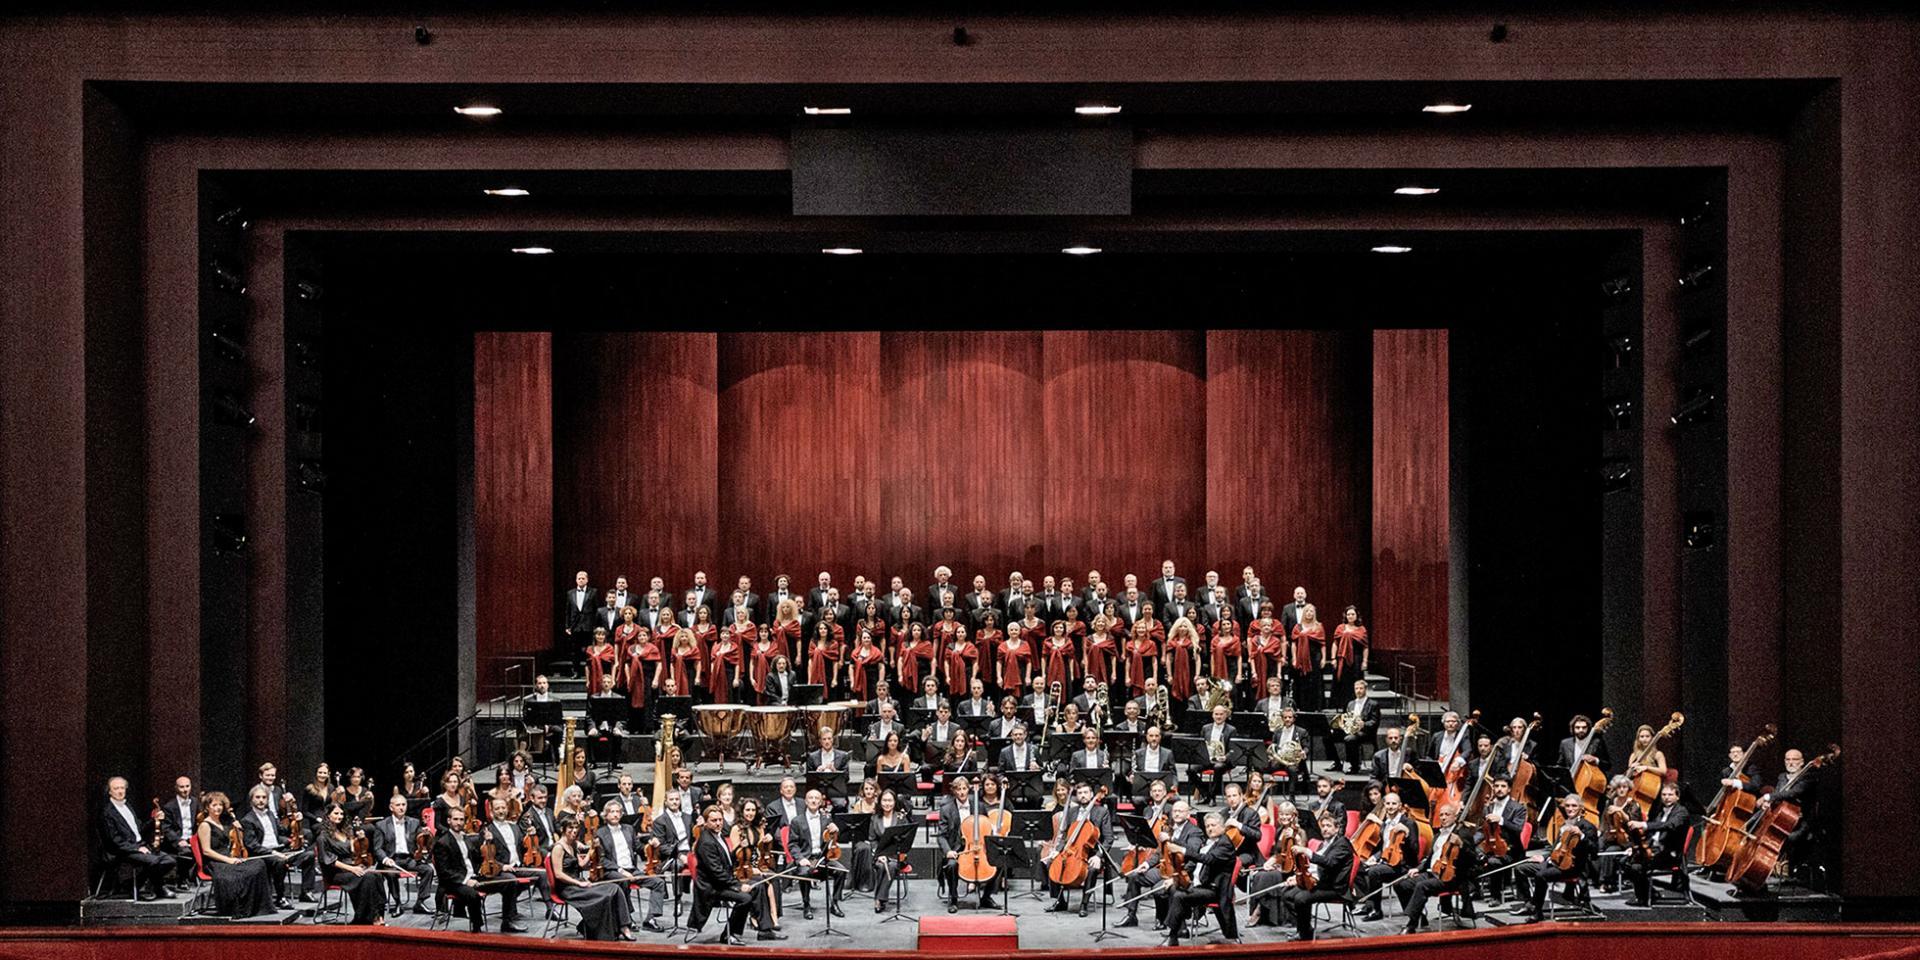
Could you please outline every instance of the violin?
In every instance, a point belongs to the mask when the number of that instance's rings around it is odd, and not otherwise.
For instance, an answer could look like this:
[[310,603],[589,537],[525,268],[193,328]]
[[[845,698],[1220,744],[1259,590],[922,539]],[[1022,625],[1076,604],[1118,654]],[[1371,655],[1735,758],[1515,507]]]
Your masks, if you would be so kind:
[[1403,864],[1405,857],[1405,847],[1394,835],[1404,833],[1409,829],[1405,821],[1401,820],[1385,828],[1382,834],[1383,848],[1381,852],[1382,860],[1390,866],[1398,867]]
[[644,871],[647,876],[657,876],[660,872],[661,865],[660,852],[660,845],[656,842],[651,842],[643,846],[644,858]]
[[1186,854],[1184,849],[1173,845],[1168,838],[1162,837],[1159,844],[1159,871],[1164,883],[1176,891],[1184,891],[1191,887],[1192,879],[1186,870],[1184,864]]
[[162,845],[164,814],[159,797],[153,797],[152,802],[151,821],[150,825],[151,835],[148,847],[155,852],[160,852]]
[[1506,839],[1504,830],[1497,819],[1489,817],[1486,821],[1486,832],[1481,844],[1481,850],[1489,857],[1505,857],[1509,853],[1510,847]]
[[497,857],[496,846],[492,832],[485,833],[480,846],[482,860],[476,869],[476,873],[483,879],[493,879],[499,877],[503,869]]
[[282,832],[285,838],[284,848],[290,852],[300,850],[304,846],[303,829],[303,817],[290,810],[281,822]]
[[1077,820],[1068,827],[1058,852],[1048,870],[1049,879],[1058,886],[1076,888],[1084,885],[1089,875],[1090,859],[1101,841],[1100,830],[1093,824],[1091,810],[1103,803],[1110,789],[1103,783],[1087,810],[1086,816]]
[[423,825],[413,838],[413,856],[418,859],[427,859],[431,857],[431,851],[434,840],[433,830]]
[[838,841],[839,827],[834,823],[828,823],[822,831],[822,838],[824,846],[824,856],[826,860],[837,861],[841,859],[842,851]]
[[1439,840],[1440,850],[1431,872],[1445,884],[1451,884],[1455,877],[1459,859],[1466,843],[1450,825],[1444,832],[1444,836]]
[[372,868],[375,864],[370,841],[367,831],[356,823],[354,827],[354,833],[350,843],[350,848],[352,856],[351,861],[353,865],[364,868]]
[[1572,870],[1575,864],[1575,852],[1584,835],[1584,820],[1581,825],[1565,824],[1559,832],[1557,839],[1548,856],[1548,860],[1558,869],[1564,871]]
[[588,871],[588,878],[590,882],[598,883],[604,881],[606,877],[606,864],[603,850],[599,847],[597,835],[588,837],[584,861],[589,864]]
[[538,834],[532,831],[526,831],[523,836],[522,843],[521,864],[530,868],[539,868],[544,866],[545,859],[540,847]]
[[228,855],[233,858],[243,860],[248,858],[250,853],[244,842],[244,832],[240,822],[236,820],[228,829],[229,847]]

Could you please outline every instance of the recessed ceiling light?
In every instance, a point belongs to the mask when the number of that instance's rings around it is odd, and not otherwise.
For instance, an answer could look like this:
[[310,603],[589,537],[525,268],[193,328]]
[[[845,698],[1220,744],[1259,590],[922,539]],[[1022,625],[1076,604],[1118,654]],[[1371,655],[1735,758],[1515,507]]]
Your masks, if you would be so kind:
[[850,115],[853,110],[849,107],[828,107],[807,106],[802,109],[806,115],[814,116],[825,115]]
[[1122,107],[1118,105],[1084,105],[1075,107],[1075,113],[1084,116],[1102,116],[1118,114],[1122,111]]
[[1371,252],[1386,254],[1402,254],[1411,252],[1413,248],[1409,246],[1391,245],[1380,245],[1371,247]]
[[511,252],[516,254],[533,255],[545,255],[555,253],[552,248],[540,246],[528,246],[511,248]]
[[458,106],[453,109],[457,114],[474,118],[488,118],[500,115],[503,111],[497,107],[477,104],[475,105]]
[[1395,195],[1410,196],[1427,196],[1436,194],[1440,192],[1440,188],[1411,186],[1405,186],[1394,189]]
[[516,187],[504,187],[500,188],[483,189],[483,193],[489,196],[504,197],[525,197],[531,195],[528,190]]
[[1422,108],[1423,112],[1438,114],[1454,114],[1467,112],[1472,109],[1472,104],[1439,103],[1426,105]]
[[1063,248],[1062,252],[1066,254],[1080,256],[1095,254],[1101,252],[1101,248],[1084,245],[1076,245]]
[[821,250],[822,254],[839,255],[855,255],[863,253],[862,248],[852,247],[828,247]]

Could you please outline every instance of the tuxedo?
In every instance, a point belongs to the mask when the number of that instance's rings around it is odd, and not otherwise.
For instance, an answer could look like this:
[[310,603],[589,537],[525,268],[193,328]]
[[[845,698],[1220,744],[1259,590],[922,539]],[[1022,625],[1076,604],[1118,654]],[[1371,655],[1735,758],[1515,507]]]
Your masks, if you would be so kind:
[[890,722],[882,720],[876,720],[869,726],[866,738],[883,744],[890,733],[899,732],[904,739],[906,734],[903,726],[898,720]]
[[467,838],[459,830],[443,829],[436,840],[432,853],[433,867],[440,893],[451,899],[464,910],[473,932],[480,932],[484,925],[484,910],[481,890],[500,893],[502,926],[518,922],[518,885],[501,883],[479,888],[469,886],[465,883],[471,875],[477,880],[476,872],[483,857],[477,841]]
[[1118,603],[1117,616],[1127,628],[1131,630],[1132,624],[1145,614],[1145,601],[1141,600],[1130,603],[1123,599]]
[[683,600],[689,594],[694,596],[694,601],[688,605],[689,609],[696,610],[702,606],[707,606],[712,613],[716,603],[717,595],[711,586],[699,586],[690,588],[682,593]]
[[[1150,588],[1150,596],[1157,610],[1162,609],[1174,601],[1178,586],[1186,583],[1185,579],[1177,576],[1171,577],[1163,576],[1152,581]],[[1162,618],[1170,623],[1175,618],[1171,615],[1167,615]]]
[[[812,869],[800,868],[799,877],[825,880],[827,885],[826,897],[829,905],[838,901],[841,873],[827,864],[824,859],[827,845],[824,833],[833,824],[830,810],[803,810],[787,824],[786,853],[788,863],[797,865],[801,860],[814,863]],[[800,885],[803,909],[810,910],[814,883],[803,881]]]
[[605,595],[598,594],[590,587],[564,590],[559,602],[560,618],[560,628],[564,634],[571,631],[568,641],[583,644],[589,640],[595,621],[596,599]]
[[1306,604],[1304,603],[1289,602],[1280,608],[1278,615],[1281,622],[1283,635],[1291,637],[1293,628],[1300,624],[1302,610]]
[[690,849],[692,818],[677,811],[663,811],[653,819],[651,837],[659,841],[664,858],[670,859],[682,856]]
[[1011,744],[1001,749],[998,759],[999,768],[1004,771],[1029,771],[1039,769],[1041,751],[1039,747],[1031,742],[1019,745]]
[[[376,861],[383,864],[390,861],[397,867],[420,875],[416,888],[416,907],[425,905],[435,885],[432,865],[433,855],[431,848],[417,849],[414,840],[421,828],[421,821],[412,817],[405,817],[397,824],[389,814],[373,822],[370,835]],[[389,899],[397,902],[400,892],[400,877],[392,875],[386,876]]]
[[[755,622],[760,623],[767,623],[767,614],[761,606],[761,596],[750,591],[744,594],[740,605],[745,607],[749,612],[749,618]],[[732,622],[731,618],[723,618],[721,622]]]
[[1508,737],[1502,737],[1494,746],[1491,762],[1491,777],[1504,776],[1510,778],[1518,764],[1516,759],[1532,761],[1536,752],[1536,744],[1529,739],[1523,752],[1520,748],[1520,743]]
[[815,749],[806,755],[806,768],[809,772],[831,770],[835,772],[847,772],[850,764],[850,752],[837,749],[826,751]]
[[117,806],[109,800],[102,807],[99,833],[106,857],[112,863],[125,865],[132,869],[137,890],[148,890],[155,896],[159,895],[166,878],[175,868],[175,859],[166,853],[146,847],[142,826],[150,821],[135,813],[129,803]]
[[955,704],[955,715],[964,717],[987,716],[993,713],[993,703],[984,697],[978,700],[970,699],[962,700]]
[[1191,601],[1171,600],[1163,606],[1156,605],[1161,621],[1170,625],[1183,617],[1196,622],[1196,626],[1200,622],[1196,616],[1198,609]]
[[809,590],[805,606],[809,609],[818,609],[824,606],[827,602],[828,590],[832,588],[816,587]]
[[607,631],[610,640],[612,634],[622,621],[621,611],[618,607],[610,606],[597,607],[592,623],[587,632],[587,637],[579,638],[582,643],[590,642],[594,628],[603,628]]
[[163,837],[170,846],[184,842],[196,827],[202,809],[197,798],[186,798],[187,809],[183,811],[181,807],[181,798],[171,795],[162,804],[163,822]]
[[1193,882],[1187,889],[1173,893],[1169,901],[1167,924],[1169,928],[1168,945],[1177,947],[1181,936],[1186,932],[1187,918],[1194,910],[1204,909],[1207,904],[1217,902],[1216,916],[1221,936],[1230,941],[1238,938],[1237,918],[1233,906],[1234,886],[1232,881],[1236,854],[1229,840],[1223,836],[1207,840],[1199,852],[1189,860],[1189,869]]
[[636,621],[646,626],[651,634],[658,634],[662,625],[663,608],[649,606],[637,609]]
[[745,891],[733,872],[734,858],[717,832],[704,830],[694,851],[697,864],[694,879],[695,908],[689,923],[695,930],[703,926],[709,912],[721,906],[728,907],[727,931],[730,936],[738,938],[744,929],[749,912],[754,913],[762,931],[772,928],[766,898]]
[[1066,602],[1065,597],[1056,591],[1044,591],[1033,595],[1034,600],[1039,604],[1038,613],[1040,619],[1049,624],[1065,618]]
[[928,586],[923,594],[926,605],[930,608],[937,609],[943,605],[943,598],[950,597],[954,606],[960,606],[962,595],[957,585],[950,581],[946,584],[933,584]]
[[1243,628],[1252,621],[1258,618],[1260,608],[1263,603],[1267,602],[1267,597],[1263,594],[1251,596],[1242,595],[1235,603],[1235,615]]
[[1102,768],[1109,767],[1109,755],[1105,748],[1090,752],[1084,749],[1072,751],[1069,766],[1072,770]]
[[1163,746],[1153,750],[1143,746],[1134,752],[1132,758],[1132,769],[1136,774],[1170,772],[1175,770],[1174,754],[1170,748]]
[[795,678],[791,671],[783,673],[769,671],[762,693],[765,705],[788,705],[791,699]]
[[1373,755],[1370,782],[1387,786],[1392,779],[1403,775],[1405,765],[1411,763],[1417,755],[1415,751],[1408,749],[1404,741],[1398,749],[1392,749],[1383,746]]
[[1278,895],[1283,905],[1290,907],[1294,920],[1297,940],[1310,941],[1314,936],[1314,915],[1313,904],[1320,902],[1337,902],[1345,899],[1354,863],[1354,852],[1350,842],[1345,836],[1337,835],[1324,842],[1312,855],[1310,860],[1316,875],[1316,886],[1311,892],[1296,887],[1288,889]]
[[[1612,765],[1609,751],[1603,734],[1590,732],[1585,752],[1593,757],[1602,772],[1611,772]],[[1558,756],[1560,765],[1571,770],[1576,762],[1576,749],[1578,745],[1573,737],[1569,736],[1561,741]]]
[[608,799],[619,804],[622,809],[623,821],[633,819],[638,815],[641,806],[638,794],[624,794],[616,793]]
[[889,619],[893,626],[903,628],[914,622],[924,622],[923,609],[916,605],[909,604],[902,606],[897,605],[889,612]]
[[[1137,922],[1137,899],[1144,891],[1160,886],[1161,880],[1158,870],[1151,868],[1160,862],[1159,850],[1148,850],[1144,863],[1145,868],[1126,875],[1127,888],[1126,899],[1134,902],[1128,906],[1126,916],[1129,921]],[[1199,856],[1207,838],[1199,824],[1190,820],[1177,824],[1169,824],[1168,842],[1180,848],[1189,860]],[[1164,921],[1170,900],[1165,890],[1158,890],[1150,898],[1154,901],[1156,920]],[[1150,822],[1161,815],[1171,816],[1171,803],[1167,803],[1166,811],[1146,810],[1141,815]]]
[[1229,602],[1203,602],[1197,609],[1200,624],[1209,628],[1214,624],[1222,620],[1232,617],[1234,612],[1232,606]]
[[1328,735],[1329,739],[1339,752],[1336,756],[1337,761],[1343,753],[1348,771],[1358,773],[1361,744],[1373,744],[1380,718],[1379,705],[1369,696],[1355,701],[1350,699],[1340,709],[1344,712],[1354,712],[1362,722],[1362,728],[1358,734],[1347,735],[1338,728],[1330,725]]

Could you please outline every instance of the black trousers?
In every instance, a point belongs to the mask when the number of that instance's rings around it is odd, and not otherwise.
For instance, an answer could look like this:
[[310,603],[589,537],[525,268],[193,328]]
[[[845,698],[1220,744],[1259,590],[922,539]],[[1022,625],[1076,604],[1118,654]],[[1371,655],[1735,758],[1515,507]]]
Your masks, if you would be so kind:
[[[430,859],[418,859],[410,855],[402,855],[391,858],[397,867],[417,875],[415,904],[424,905],[435,885],[433,866]],[[385,876],[388,892],[388,900],[397,904],[401,898],[401,878],[394,875]]]
[[1342,760],[1350,771],[1357,771],[1362,761],[1361,749],[1364,744],[1370,744],[1374,737],[1374,731],[1364,728],[1359,735],[1330,734],[1330,751]]
[[743,933],[749,914],[753,916],[757,927],[764,931],[772,929],[772,922],[768,906],[768,898],[760,895],[761,890],[757,888],[752,892],[736,887],[729,889],[702,891],[702,896],[712,902],[715,910],[724,904],[729,908],[727,930],[730,935],[737,937]]
[[803,909],[811,909],[812,890],[814,886],[824,883],[827,891],[826,902],[830,904],[837,899],[844,875],[842,871],[833,867],[821,865],[797,874],[801,879],[799,883]]
[[[1357,878],[1357,888],[1359,893],[1363,898],[1408,872],[1402,867],[1395,867],[1382,861],[1376,861],[1362,866]],[[1367,910],[1384,909],[1384,904],[1379,903],[1380,898],[1376,897],[1371,904],[1367,906]],[[1407,895],[1403,884],[1394,888],[1401,898],[1403,903]]]
[[[1407,932],[1414,932],[1423,915],[1427,900],[1436,896],[1470,897],[1470,879],[1463,876],[1457,876],[1452,884],[1443,883],[1438,876],[1428,873],[1401,883],[1396,889],[1410,888],[1405,903],[1408,920]],[[1471,914],[1470,903],[1465,912]]]
[[1678,853],[1671,851],[1660,851],[1649,864],[1627,863],[1622,868],[1633,888],[1638,899],[1644,903],[1650,900],[1652,874],[1668,872],[1680,864]]
[[[455,913],[463,913],[468,919],[472,930],[479,933],[484,927],[484,895],[480,889],[463,884],[443,884],[439,886],[441,894],[447,897],[456,908]],[[517,901],[520,890],[518,885],[501,885],[486,887],[487,893],[496,893],[501,896],[502,907],[501,914],[503,925],[517,922]]]
[[304,849],[286,858],[275,857],[266,861],[269,865],[269,875],[274,887],[276,897],[285,898],[288,874],[296,869],[300,871],[303,878],[303,891],[311,892],[313,884],[312,876],[316,865],[312,849]]
[[120,869],[122,865],[132,868],[135,877],[136,891],[143,889],[159,894],[167,878],[175,869],[175,859],[168,854],[135,851],[116,855],[111,869]]
[[1314,938],[1314,926],[1313,905],[1322,902],[1338,902],[1344,899],[1344,892],[1330,889],[1318,889],[1308,892],[1294,886],[1278,895],[1282,903],[1292,911],[1296,932],[1300,940],[1309,941]]
[[[1156,868],[1147,868],[1125,875],[1126,885],[1126,899],[1131,900],[1139,896],[1145,891],[1159,886],[1163,880]],[[1164,923],[1168,915],[1169,905],[1168,891],[1160,891],[1148,898],[1153,901],[1156,920]],[[1130,918],[1136,917],[1139,903],[1135,901],[1126,908],[1126,916]]]
[[1579,869],[1564,871],[1556,867],[1549,861],[1530,861],[1517,867],[1512,871],[1517,878],[1527,880],[1530,888],[1530,902],[1533,910],[1538,913],[1544,909],[1545,899],[1552,884],[1563,880],[1578,879],[1581,875]]
[[[1215,886],[1194,886],[1182,891],[1174,892],[1169,896],[1168,919],[1170,939],[1176,941],[1186,934],[1187,920],[1196,909],[1204,909],[1207,904],[1214,902],[1221,893]],[[1215,913],[1221,934],[1226,939],[1237,939],[1237,924],[1229,894],[1227,899],[1222,899]]]

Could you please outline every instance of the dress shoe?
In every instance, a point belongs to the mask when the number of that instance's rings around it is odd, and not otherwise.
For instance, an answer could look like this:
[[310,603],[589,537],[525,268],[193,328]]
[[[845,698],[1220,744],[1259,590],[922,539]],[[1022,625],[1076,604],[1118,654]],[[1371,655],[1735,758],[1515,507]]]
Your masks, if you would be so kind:
[[1067,912],[1069,908],[1064,900],[1056,902],[1048,907],[1045,912],[1053,913],[1062,912]]
[[846,917],[844,913],[837,901],[830,901],[827,908],[829,913],[833,916],[842,918]]
[[787,939],[787,935],[777,930],[767,930],[759,933],[757,939],[763,941],[774,941]]
[[1115,926],[1120,928],[1137,927],[1139,922],[1136,916],[1129,914]]
[[658,934],[665,933],[665,928],[661,925],[657,919],[650,919],[641,925],[641,929]]
[[1152,929],[1155,931],[1162,931],[1166,929],[1166,923],[1162,920],[1157,918],[1153,924]]
[[517,922],[503,922],[500,929],[502,933],[523,933],[528,930],[525,926]]
[[297,898],[300,903],[315,903],[316,901],[311,893],[303,891],[301,895]]
[[1646,900],[1636,897],[1626,900],[1624,905],[1631,907],[1646,907],[1650,905]]
[[1384,919],[1384,913],[1380,910],[1376,908],[1365,911],[1360,915],[1359,919],[1364,922],[1376,922]]
[[136,892],[136,900],[140,902],[150,902],[160,899],[159,895],[150,890],[142,890]]
[[417,915],[431,915],[435,912],[430,905],[424,902],[414,904],[412,912]]
[[717,942],[725,945],[734,946],[745,946],[745,941],[738,936],[730,934],[723,934]]
[[279,910],[284,911],[293,909],[293,903],[285,897],[279,897],[274,900],[274,906]]
[[983,896],[979,903],[980,908],[989,910],[997,909],[997,904],[989,897]]
[[622,930],[618,935],[618,940],[629,942],[633,942],[637,939],[630,930]]
[[1088,915],[1088,907],[1084,902],[1077,912],[1077,917],[1085,919]]
[[947,908],[947,912],[950,914],[954,914],[958,912],[959,907],[957,901],[949,901]]
[[815,919],[814,910],[809,906],[805,906],[803,909],[803,918],[808,921],[811,921]]
[[876,899],[874,906],[874,912],[877,914],[884,912],[885,902],[884,900]]

